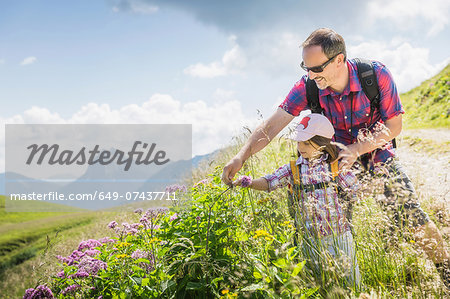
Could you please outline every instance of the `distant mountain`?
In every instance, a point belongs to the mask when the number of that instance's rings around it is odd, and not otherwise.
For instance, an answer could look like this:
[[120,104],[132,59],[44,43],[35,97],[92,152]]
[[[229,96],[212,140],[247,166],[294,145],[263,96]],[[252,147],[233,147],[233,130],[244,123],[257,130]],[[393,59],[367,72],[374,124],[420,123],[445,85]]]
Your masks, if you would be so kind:
[[[190,160],[183,160],[170,163],[163,168],[151,167],[147,166],[143,167],[135,167],[134,171],[126,172],[123,171],[123,166],[113,164],[105,166],[97,165],[92,165],[88,167],[85,173],[76,180],[71,182],[63,182],[59,183],[34,180],[22,175],[14,173],[8,173],[8,180],[19,180],[13,184],[14,192],[30,194],[31,192],[44,193],[51,191],[67,194],[73,193],[78,194],[84,193],[91,194],[102,192],[117,192],[123,195],[127,192],[137,191],[150,192],[148,191],[157,192],[165,191],[166,186],[181,182],[182,178],[189,176],[193,168],[197,167],[201,162],[212,158],[218,151],[209,154],[196,156]],[[81,208],[94,210],[108,208],[128,202],[125,197],[118,201],[107,200],[99,201],[97,196],[97,201],[70,201],[60,202],[66,205]],[[0,194],[5,194],[5,173],[0,173]]]

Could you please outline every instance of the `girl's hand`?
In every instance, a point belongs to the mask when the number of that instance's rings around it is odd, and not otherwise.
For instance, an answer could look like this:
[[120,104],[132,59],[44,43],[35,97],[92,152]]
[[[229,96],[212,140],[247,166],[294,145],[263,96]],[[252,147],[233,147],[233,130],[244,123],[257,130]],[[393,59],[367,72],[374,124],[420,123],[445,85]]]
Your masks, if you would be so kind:
[[237,180],[232,183],[234,187],[235,186],[248,187],[252,184],[252,178],[248,176],[240,176]]

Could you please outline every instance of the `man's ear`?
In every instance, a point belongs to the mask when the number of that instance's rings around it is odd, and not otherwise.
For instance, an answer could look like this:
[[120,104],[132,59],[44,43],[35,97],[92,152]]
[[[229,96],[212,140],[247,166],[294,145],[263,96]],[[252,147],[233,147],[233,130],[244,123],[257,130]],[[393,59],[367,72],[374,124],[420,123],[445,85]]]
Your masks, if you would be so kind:
[[338,63],[339,64],[343,63],[342,64],[345,62],[344,59],[345,57],[343,53],[339,54],[336,58]]

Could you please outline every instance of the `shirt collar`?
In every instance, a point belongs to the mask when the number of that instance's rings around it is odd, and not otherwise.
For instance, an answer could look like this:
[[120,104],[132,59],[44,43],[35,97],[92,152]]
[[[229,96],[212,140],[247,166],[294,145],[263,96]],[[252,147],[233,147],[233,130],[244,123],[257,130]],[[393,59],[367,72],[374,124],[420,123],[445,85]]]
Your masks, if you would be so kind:
[[[355,61],[347,59],[347,66],[349,74],[349,83],[346,87],[342,93],[342,95],[349,95],[350,92],[357,92],[362,90],[362,87],[358,77],[358,75]],[[335,95],[336,93],[328,87],[324,90],[319,90],[319,96]]]
[[[304,164],[306,165],[310,165],[310,164],[309,160],[305,158],[300,155],[296,162],[296,165]],[[324,153],[318,158],[316,163],[319,163],[325,161],[328,157],[328,153]]]

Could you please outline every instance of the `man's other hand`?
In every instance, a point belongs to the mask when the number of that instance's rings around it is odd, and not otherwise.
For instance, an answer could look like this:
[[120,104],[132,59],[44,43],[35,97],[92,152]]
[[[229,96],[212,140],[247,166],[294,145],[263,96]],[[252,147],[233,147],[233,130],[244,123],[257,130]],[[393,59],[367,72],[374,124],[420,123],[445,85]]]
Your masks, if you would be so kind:
[[222,181],[229,186],[232,186],[232,180],[236,173],[241,169],[243,165],[243,161],[239,158],[235,157],[233,159],[229,161],[225,167],[224,166],[222,177]]

